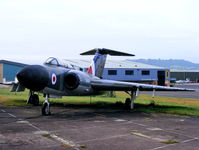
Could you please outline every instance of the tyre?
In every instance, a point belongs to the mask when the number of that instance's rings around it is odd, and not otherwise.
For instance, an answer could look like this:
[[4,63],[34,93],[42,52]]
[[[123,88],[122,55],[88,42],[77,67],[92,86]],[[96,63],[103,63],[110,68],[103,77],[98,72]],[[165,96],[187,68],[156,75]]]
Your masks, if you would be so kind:
[[49,108],[48,103],[45,102],[42,107],[42,115],[48,116],[46,115],[51,115],[50,110],[50,106]]
[[38,106],[39,104],[39,98],[37,94],[33,94],[32,97],[32,103],[34,106]]
[[29,100],[28,98],[27,104],[33,104],[33,95],[30,95]]
[[130,98],[126,98],[125,103],[125,109],[130,110],[131,110],[131,102]]

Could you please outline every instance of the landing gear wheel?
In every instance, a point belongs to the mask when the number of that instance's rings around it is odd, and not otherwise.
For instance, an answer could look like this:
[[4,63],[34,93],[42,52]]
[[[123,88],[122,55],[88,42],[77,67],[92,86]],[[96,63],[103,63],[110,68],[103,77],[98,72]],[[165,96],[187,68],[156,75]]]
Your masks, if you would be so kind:
[[127,110],[131,110],[131,102],[130,98],[126,98],[125,103],[125,109]]
[[33,95],[30,95],[28,101],[27,99],[27,104],[33,104]]
[[42,115],[48,116],[46,115],[51,115],[49,103],[45,102],[44,103],[42,107]]
[[28,101],[27,99],[27,104],[31,104],[35,106],[38,106],[39,104],[39,98],[37,94],[31,94],[29,97]]
[[32,103],[34,106],[38,106],[39,104],[39,98],[37,94],[34,94],[30,97],[32,97]]

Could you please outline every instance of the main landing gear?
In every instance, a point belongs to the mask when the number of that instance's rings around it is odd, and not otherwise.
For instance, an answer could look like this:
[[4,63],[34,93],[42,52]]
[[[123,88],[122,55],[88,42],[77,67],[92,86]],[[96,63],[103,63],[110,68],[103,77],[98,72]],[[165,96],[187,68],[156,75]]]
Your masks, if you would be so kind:
[[35,93],[32,91],[30,91],[28,101],[27,99],[27,104],[31,104],[35,106],[38,106],[39,104],[39,98],[37,94],[33,94]]
[[48,116],[46,115],[51,115],[50,109],[49,96],[50,95],[46,94],[46,97],[42,107],[42,115]]
[[136,91],[127,92],[126,90],[126,93],[130,95],[130,98],[126,98],[125,103],[125,109],[128,110],[133,110],[134,108],[134,101],[136,98],[138,93],[137,92],[139,91],[134,92]]

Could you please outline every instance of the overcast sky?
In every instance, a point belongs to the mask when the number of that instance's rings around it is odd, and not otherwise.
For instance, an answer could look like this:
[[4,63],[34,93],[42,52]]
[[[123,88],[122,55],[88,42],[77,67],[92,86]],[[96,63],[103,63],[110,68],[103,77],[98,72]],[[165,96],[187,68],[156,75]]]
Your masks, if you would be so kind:
[[5,59],[26,62],[40,62],[51,56],[66,58],[81,58],[78,53],[98,47],[102,47],[114,49],[135,54],[135,58],[185,59],[190,61],[199,63],[199,0],[0,0],[0,59]]

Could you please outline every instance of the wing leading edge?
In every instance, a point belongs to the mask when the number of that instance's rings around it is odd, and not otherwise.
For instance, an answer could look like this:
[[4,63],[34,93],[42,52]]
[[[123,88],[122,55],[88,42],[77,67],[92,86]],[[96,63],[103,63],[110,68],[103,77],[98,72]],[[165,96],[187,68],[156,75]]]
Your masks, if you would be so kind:
[[112,80],[94,79],[96,80],[92,80],[91,85],[94,90],[103,91],[136,91],[138,88],[141,91],[154,91],[152,90],[161,91],[195,91],[192,89],[181,88],[173,87],[169,87],[153,85],[137,83],[129,82],[116,81]]

